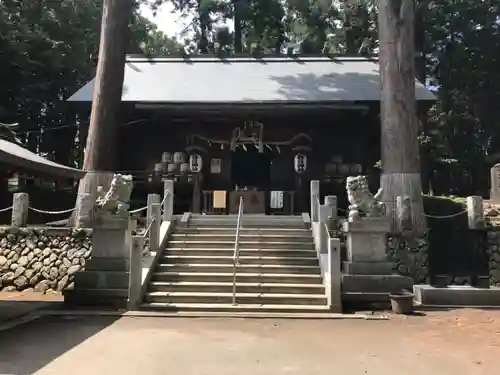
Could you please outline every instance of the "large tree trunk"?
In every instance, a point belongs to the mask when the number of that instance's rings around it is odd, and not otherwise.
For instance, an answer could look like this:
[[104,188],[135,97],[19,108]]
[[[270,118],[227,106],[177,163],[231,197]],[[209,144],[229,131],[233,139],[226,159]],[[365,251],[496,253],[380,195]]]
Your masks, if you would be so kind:
[[94,193],[98,185],[109,185],[110,176],[115,169],[116,153],[117,115],[121,102],[124,74],[126,51],[128,44],[129,33],[128,26],[133,8],[133,0],[105,0],[103,6],[101,33],[99,55],[93,97],[91,117],[84,156],[84,168],[87,172],[86,176],[80,181],[77,200],[77,212],[79,207],[81,197],[87,193]]
[[235,54],[241,54],[243,49],[242,46],[242,32],[241,9],[241,2],[238,0],[233,0],[234,12],[234,46]]
[[387,206],[387,212],[392,220],[393,229],[398,228],[395,209],[397,196],[409,196],[411,200],[412,229],[417,233],[424,233],[426,229],[426,222],[423,212],[423,208],[420,169],[419,147],[417,138],[418,132],[418,125],[416,115],[415,90],[414,15],[414,0],[379,0],[379,37],[380,49],[379,58],[382,89],[381,102],[381,132],[382,162],[383,172],[381,178],[381,186],[384,190],[383,198]]

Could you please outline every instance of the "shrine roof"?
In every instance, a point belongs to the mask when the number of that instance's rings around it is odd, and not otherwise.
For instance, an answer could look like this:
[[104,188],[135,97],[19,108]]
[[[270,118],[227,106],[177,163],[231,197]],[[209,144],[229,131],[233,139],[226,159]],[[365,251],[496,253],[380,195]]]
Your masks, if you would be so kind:
[[[375,102],[380,100],[381,92],[378,61],[366,58],[292,57],[246,58],[224,58],[204,57],[182,58],[148,58],[128,57],[126,62],[122,101],[136,103],[169,103],[173,104],[192,103],[212,104],[223,103],[297,103],[360,102]],[[68,99],[72,102],[91,102],[94,88],[93,79]],[[416,99],[420,101],[435,101],[435,95],[421,83],[416,80]]]
[[58,177],[79,179],[86,175],[84,171],[56,163],[34,153],[15,143],[0,138],[0,162],[17,167],[29,170]]

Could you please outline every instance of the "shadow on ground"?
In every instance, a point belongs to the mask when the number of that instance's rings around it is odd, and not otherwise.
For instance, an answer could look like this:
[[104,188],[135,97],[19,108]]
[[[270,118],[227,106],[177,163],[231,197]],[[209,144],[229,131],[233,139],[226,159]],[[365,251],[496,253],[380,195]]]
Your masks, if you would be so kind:
[[0,374],[19,375],[31,375],[57,358],[114,323],[119,317],[44,317],[37,320],[7,331],[0,332]]

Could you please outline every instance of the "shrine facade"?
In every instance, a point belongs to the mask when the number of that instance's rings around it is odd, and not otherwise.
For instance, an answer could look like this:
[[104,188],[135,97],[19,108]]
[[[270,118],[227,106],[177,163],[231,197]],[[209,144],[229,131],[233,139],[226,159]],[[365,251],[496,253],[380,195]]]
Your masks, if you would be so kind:
[[[322,195],[337,195],[340,208],[346,208],[345,180],[348,175],[368,174],[373,190],[379,185],[379,171],[375,166],[380,157],[380,87],[377,61],[360,58],[243,58],[221,59],[209,57],[186,59],[172,58],[152,59],[129,57],[127,61],[120,117],[118,172],[134,174],[135,185],[133,201],[145,201],[148,193],[162,192],[162,179],[175,179],[175,212],[200,212],[210,214],[236,213],[240,196],[245,198],[245,211],[249,213],[294,214],[309,211],[309,181],[320,180]],[[68,100],[90,109],[93,92],[92,80]],[[435,98],[422,84],[416,81],[416,96],[422,110]]]

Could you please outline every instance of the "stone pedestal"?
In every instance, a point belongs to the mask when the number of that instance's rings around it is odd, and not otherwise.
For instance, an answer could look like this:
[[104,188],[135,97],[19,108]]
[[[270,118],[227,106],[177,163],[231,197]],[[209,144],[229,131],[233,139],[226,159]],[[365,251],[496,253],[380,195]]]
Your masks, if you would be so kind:
[[390,230],[390,222],[387,217],[379,218],[363,218],[357,221],[344,223],[343,229],[346,233],[347,260],[343,264],[342,291],[345,301],[365,303],[378,302],[389,302],[389,293],[401,291],[403,289],[413,290],[413,279],[394,274],[392,263],[387,261],[386,249],[387,243],[387,235]]
[[109,216],[111,217],[95,220],[92,236],[92,251],[91,258],[87,261],[85,270],[75,275],[74,289],[65,293],[65,302],[76,305],[96,305],[106,307],[125,307],[128,299],[131,239],[130,221],[128,217]]
[[386,251],[387,235],[390,229],[390,221],[385,218],[364,218],[358,221],[344,223],[343,229],[347,234],[346,239],[347,259],[344,263],[344,269],[345,273],[367,275],[392,274],[392,264],[387,261]]

